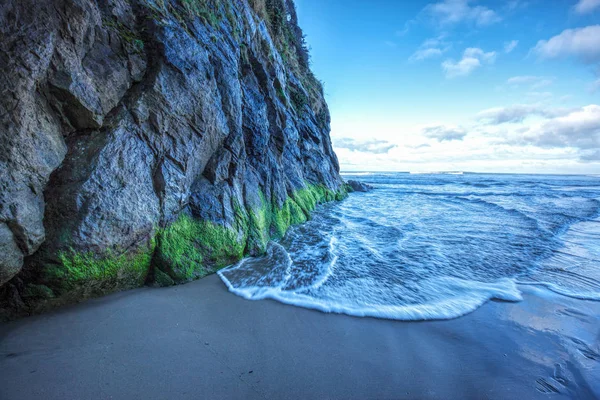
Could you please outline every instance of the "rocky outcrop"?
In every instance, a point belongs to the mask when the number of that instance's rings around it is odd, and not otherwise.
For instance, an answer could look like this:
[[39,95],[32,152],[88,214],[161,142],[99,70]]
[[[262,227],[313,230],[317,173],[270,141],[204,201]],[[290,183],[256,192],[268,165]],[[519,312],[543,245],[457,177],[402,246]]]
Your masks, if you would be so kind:
[[367,192],[375,188],[371,185],[367,184],[366,183],[354,180],[348,180],[347,184],[350,190],[354,192]]
[[7,0],[0,5],[0,270],[0,309],[33,312],[46,306],[145,283],[167,285],[198,278],[244,256],[263,252],[268,240],[283,235],[290,224],[304,221],[317,203],[344,197],[345,190],[329,137],[329,115],[322,88],[308,68],[308,58],[291,0]]

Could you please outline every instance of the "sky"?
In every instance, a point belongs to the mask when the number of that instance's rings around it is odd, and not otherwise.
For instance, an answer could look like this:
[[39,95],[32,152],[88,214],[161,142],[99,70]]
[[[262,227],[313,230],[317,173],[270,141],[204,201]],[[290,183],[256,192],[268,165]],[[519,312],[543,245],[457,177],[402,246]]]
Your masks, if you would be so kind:
[[310,47],[313,72],[323,81],[332,119],[331,137],[343,171],[456,171],[530,173],[600,174],[600,0],[296,0],[300,22]]

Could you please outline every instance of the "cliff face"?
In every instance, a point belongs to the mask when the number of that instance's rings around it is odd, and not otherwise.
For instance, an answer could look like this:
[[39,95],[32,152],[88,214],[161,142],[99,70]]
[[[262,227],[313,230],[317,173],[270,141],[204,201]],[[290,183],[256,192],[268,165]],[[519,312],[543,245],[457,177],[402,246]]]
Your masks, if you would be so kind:
[[34,312],[49,305],[146,283],[168,285],[200,277],[249,254],[261,253],[269,239],[283,235],[290,224],[304,221],[317,203],[343,197],[345,190],[329,137],[329,114],[320,83],[311,74],[292,0],[6,0],[0,7],[0,230],[0,307],[7,313],[18,311]]

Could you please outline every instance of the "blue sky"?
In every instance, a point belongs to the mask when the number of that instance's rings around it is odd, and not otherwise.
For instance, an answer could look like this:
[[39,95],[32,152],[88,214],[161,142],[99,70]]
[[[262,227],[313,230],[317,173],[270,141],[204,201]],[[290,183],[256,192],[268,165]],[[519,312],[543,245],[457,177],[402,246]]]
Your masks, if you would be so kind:
[[600,0],[515,0],[511,1],[455,0],[409,1],[389,0],[296,0],[301,24],[311,48],[313,70],[324,83],[332,118],[332,136],[343,170],[389,170],[412,171],[460,170],[487,172],[600,173]]

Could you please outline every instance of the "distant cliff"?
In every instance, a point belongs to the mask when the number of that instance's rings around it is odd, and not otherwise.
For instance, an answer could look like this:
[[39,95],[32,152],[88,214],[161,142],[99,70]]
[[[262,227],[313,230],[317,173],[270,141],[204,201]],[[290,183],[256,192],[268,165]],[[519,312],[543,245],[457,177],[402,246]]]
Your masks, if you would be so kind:
[[38,311],[61,303],[145,284],[170,285],[201,277],[244,256],[263,252],[268,240],[282,236],[291,224],[304,221],[319,202],[343,198],[346,192],[329,136],[330,117],[321,85],[308,68],[308,56],[292,0],[5,0],[0,7],[0,239],[0,313],[5,316]]

